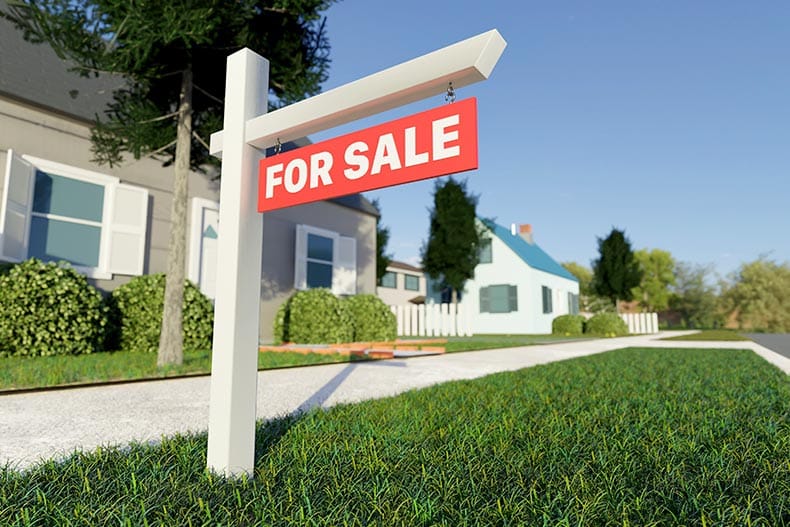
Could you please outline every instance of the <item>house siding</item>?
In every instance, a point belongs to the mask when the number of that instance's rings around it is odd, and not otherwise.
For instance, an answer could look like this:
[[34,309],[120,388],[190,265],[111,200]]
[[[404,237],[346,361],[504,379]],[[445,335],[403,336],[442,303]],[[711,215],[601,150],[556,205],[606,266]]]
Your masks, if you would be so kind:
[[[426,278],[424,274],[420,272],[393,266],[388,266],[387,271],[396,274],[396,284],[394,288],[390,287],[377,286],[376,291],[377,296],[387,305],[408,305],[413,298],[426,296]],[[418,282],[418,290],[408,290],[405,283],[407,275],[417,278]]]
[[[148,213],[143,274],[166,273],[172,201],[172,167],[162,167],[161,163],[148,158],[137,160],[128,156],[120,167],[99,166],[91,161],[90,129],[87,123],[38,108],[0,94],[0,170],[4,171],[8,150],[117,177],[124,183],[146,188],[149,192]],[[273,319],[280,304],[294,291],[294,241],[296,224],[304,224],[323,228],[357,239],[357,293],[376,293],[375,263],[375,242],[376,216],[331,202],[318,202],[272,212],[264,215],[264,245],[261,283],[260,338],[266,342],[271,341]],[[189,200],[196,197],[214,201],[219,201],[219,184],[208,175],[190,172],[188,184]],[[115,274],[110,280],[88,279],[98,289],[108,292],[129,281],[132,277]],[[188,212],[186,256],[190,255],[191,216]],[[5,178],[0,174],[0,196],[5,193]]]
[[336,232],[342,236],[357,238],[356,256],[357,260],[357,294],[376,294],[376,250],[375,243],[376,217],[333,203],[323,201],[277,210],[263,215],[264,247],[262,261],[261,292],[261,341],[270,342],[273,337],[273,322],[278,308],[293,292],[294,283],[295,251],[294,253],[296,226],[300,224],[309,225]]
[[[476,334],[550,334],[553,318],[569,312],[567,293],[578,294],[578,282],[531,267],[498,237],[489,232],[487,236],[491,237],[492,262],[479,264],[475,270],[475,276],[464,285],[463,304],[474,313],[472,331]],[[518,310],[507,313],[480,313],[480,289],[492,285],[517,285]],[[546,286],[552,288],[553,308],[551,313],[543,314],[541,286]]]
[[[172,167],[162,167],[161,163],[148,158],[137,160],[127,156],[121,166],[113,167],[99,165],[91,161],[90,127],[85,123],[56,115],[0,96],[0,168],[4,171],[9,148],[20,154],[26,154],[71,166],[90,170],[119,178],[121,182],[146,188],[149,192],[148,218],[143,273],[148,274],[166,272],[172,198]],[[200,197],[215,200],[219,197],[219,187],[209,176],[191,172],[188,181],[189,197]],[[100,289],[107,291],[127,282],[131,277],[116,275],[110,280],[90,279],[91,283]],[[5,178],[0,176],[0,192],[4,193]]]

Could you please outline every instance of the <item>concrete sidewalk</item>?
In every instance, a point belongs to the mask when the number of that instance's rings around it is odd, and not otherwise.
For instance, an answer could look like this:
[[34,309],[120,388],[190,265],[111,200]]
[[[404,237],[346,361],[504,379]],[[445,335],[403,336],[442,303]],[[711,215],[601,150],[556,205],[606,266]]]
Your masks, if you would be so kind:
[[[159,440],[162,436],[207,429],[210,377],[197,377],[183,379],[167,380],[0,396],[0,463],[23,469],[42,459],[59,458],[79,449],[92,450],[99,446]],[[629,346],[739,348],[751,349],[790,374],[790,360],[753,342],[660,342],[665,334],[616,338],[450,354],[412,359],[350,363],[264,371],[258,372],[258,418],[278,417],[299,410],[389,396],[451,380],[465,379],[608,351]]]

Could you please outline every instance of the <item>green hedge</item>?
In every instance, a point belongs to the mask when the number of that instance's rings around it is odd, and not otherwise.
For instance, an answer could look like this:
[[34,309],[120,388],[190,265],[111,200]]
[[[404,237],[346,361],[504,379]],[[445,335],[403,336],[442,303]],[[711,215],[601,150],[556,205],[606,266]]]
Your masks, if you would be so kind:
[[274,324],[274,337],[275,343],[291,342],[295,343],[330,344],[349,342],[353,340],[353,329],[351,321],[351,317],[346,304],[325,288],[319,288],[303,291],[296,291],[279,309]]
[[0,356],[42,356],[92,353],[102,350],[107,327],[107,310],[98,291],[89,284],[85,276],[78,273],[66,263],[44,263],[36,259],[31,259],[12,267],[0,276]]
[[612,337],[630,334],[627,325],[619,315],[615,313],[599,313],[590,318],[586,323],[585,329],[585,333],[600,336]]
[[585,318],[580,315],[563,315],[555,318],[552,322],[552,334],[556,335],[573,336],[580,336],[584,333]]
[[[137,276],[126,284],[114,290],[108,300],[112,310],[115,322],[117,346],[126,351],[135,351],[154,352],[158,350],[163,312],[165,280],[165,274]],[[213,332],[214,305],[194,284],[186,279],[185,284],[182,322],[183,324],[184,350],[202,350],[211,349]]]
[[395,340],[397,334],[397,318],[387,305],[378,297],[372,294],[362,294],[348,297],[344,301],[350,312],[353,331],[353,341],[358,342],[381,341]]

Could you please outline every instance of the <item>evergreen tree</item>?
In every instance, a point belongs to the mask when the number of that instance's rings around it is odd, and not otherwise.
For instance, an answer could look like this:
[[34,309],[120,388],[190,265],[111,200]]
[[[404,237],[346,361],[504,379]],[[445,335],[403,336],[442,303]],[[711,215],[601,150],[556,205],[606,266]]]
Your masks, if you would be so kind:
[[154,156],[166,165],[174,165],[173,196],[164,313],[158,359],[158,365],[182,363],[182,303],[185,266],[187,183],[189,170],[203,170],[215,161],[208,155],[207,138],[222,127],[226,56],[246,46],[270,60],[270,93],[273,106],[284,105],[317,93],[326,77],[329,48],[320,14],[333,0],[239,1],[204,0],[164,2],[129,2],[125,0],[33,0],[12,3],[3,15],[23,31],[27,41],[48,44],[81,75],[117,74],[123,78],[114,100],[94,126],[91,136],[95,161],[112,166],[121,162],[124,152],[136,158]]
[[[390,237],[389,228],[382,225],[380,215],[377,219],[376,236],[376,272],[377,284],[387,271],[386,270],[392,260],[390,255],[386,253],[386,247]],[[378,199],[374,199],[372,203],[381,215],[381,208]]]
[[598,238],[599,258],[593,262],[593,289],[596,294],[610,299],[618,310],[620,300],[629,301],[633,299],[632,289],[641,283],[642,272],[631,248],[630,242],[626,237],[624,232],[613,228],[606,239]]
[[451,288],[453,304],[457,302],[458,292],[463,290],[465,282],[474,276],[474,271],[479,261],[479,254],[481,231],[476,219],[477,198],[467,194],[466,182],[457,182],[451,177],[444,183],[437,181],[434,188],[434,206],[430,213],[430,228],[428,242],[423,245],[421,252],[423,269],[433,280],[437,280],[441,287]]

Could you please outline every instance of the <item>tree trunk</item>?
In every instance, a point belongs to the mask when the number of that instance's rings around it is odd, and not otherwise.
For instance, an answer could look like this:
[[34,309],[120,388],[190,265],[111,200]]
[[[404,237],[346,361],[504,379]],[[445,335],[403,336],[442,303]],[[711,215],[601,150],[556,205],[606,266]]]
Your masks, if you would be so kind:
[[159,345],[157,365],[160,367],[168,365],[180,365],[183,361],[183,342],[182,319],[185,273],[186,212],[188,197],[187,186],[190,167],[192,123],[192,71],[191,67],[183,72],[179,107],[176,146],[174,184],[171,214],[171,223],[162,325]]

